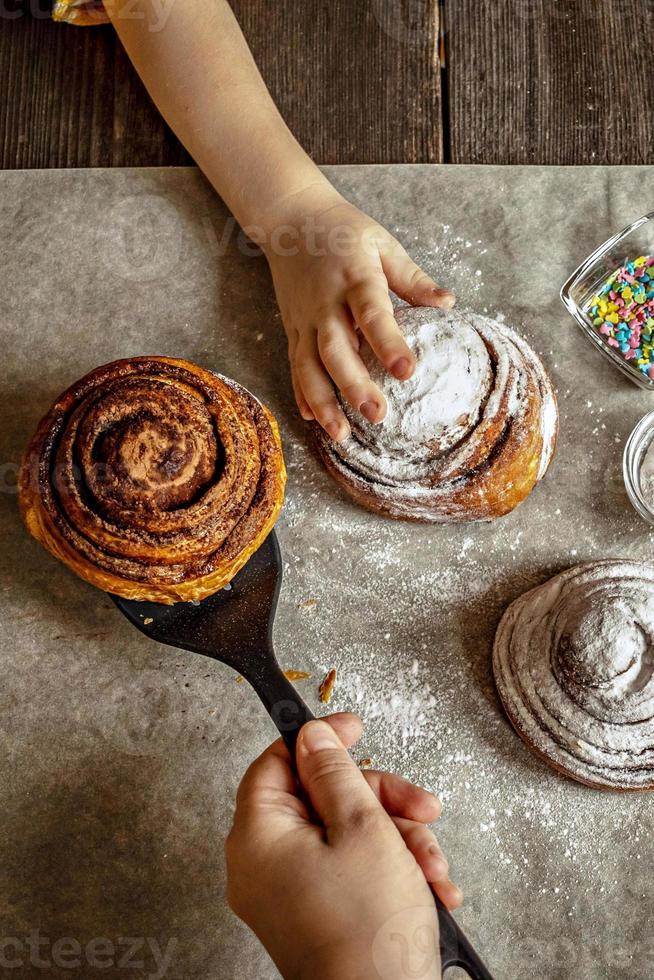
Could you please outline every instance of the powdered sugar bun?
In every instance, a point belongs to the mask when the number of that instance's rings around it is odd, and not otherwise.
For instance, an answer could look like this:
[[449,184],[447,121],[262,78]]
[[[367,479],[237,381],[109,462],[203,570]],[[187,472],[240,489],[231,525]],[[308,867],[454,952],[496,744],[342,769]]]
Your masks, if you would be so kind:
[[626,560],[582,564],[560,574],[522,596],[507,609],[497,631],[492,657],[496,684],[508,716],[523,739],[557,769],[588,785],[617,791],[654,789],[654,565]]
[[387,397],[388,413],[382,424],[372,425],[338,395],[353,432],[345,443],[335,444],[321,428],[315,427],[316,441],[323,461],[334,477],[359,503],[388,516],[440,523],[485,520],[506,514],[522,501],[545,472],[553,455],[558,427],[556,399],[549,379],[535,352],[510,327],[481,315],[457,310],[447,313],[431,308],[397,308],[395,317],[418,361],[414,375],[407,381],[399,381],[386,372],[366,342],[362,340],[361,355],[372,377]]

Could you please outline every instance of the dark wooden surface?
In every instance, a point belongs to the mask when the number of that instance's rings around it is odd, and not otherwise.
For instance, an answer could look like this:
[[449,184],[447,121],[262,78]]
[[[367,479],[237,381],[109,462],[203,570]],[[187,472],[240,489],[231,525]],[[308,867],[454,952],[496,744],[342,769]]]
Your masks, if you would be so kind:
[[110,26],[83,28],[53,23],[47,18],[24,15],[12,20],[0,20],[0,134],[1,164],[3,168],[126,166],[179,164],[188,163],[190,159],[152,105]]
[[[651,163],[654,159],[654,73],[649,64],[654,24],[654,0],[442,0],[446,63],[441,70],[438,54],[438,0],[283,0],[273,5],[262,0],[233,0],[233,6],[268,84],[290,127],[319,163],[423,162],[524,163]],[[46,0],[3,0],[0,20],[0,164],[3,168],[78,166],[175,165],[191,160],[154,109],[110,27],[78,28],[50,23]]]
[[654,162],[654,74],[648,49],[654,33],[654,0],[465,0],[446,1],[447,79],[451,158],[454,162],[508,164],[535,163],[560,164],[642,164]]
[[307,151],[320,163],[363,163],[416,161],[437,162],[442,159],[441,130],[440,75],[438,67],[438,0],[289,0],[272,3],[261,0],[232,0],[232,5],[268,86],[288,123]]
[[[440,77],[437,65],[438,41],[437,2],[411,2],[401,11],[385,0],[286,0],[271,5],[260,0],[234,0],[233,6],[263,74],[285,118],[308,151],[320,163],[439,161],[441,157]],[[161,165],[191,162],[182,147],[161,120],[109,26],[79,28],[28,15],[0,21],[0,140],[3,168],[28,167]]]

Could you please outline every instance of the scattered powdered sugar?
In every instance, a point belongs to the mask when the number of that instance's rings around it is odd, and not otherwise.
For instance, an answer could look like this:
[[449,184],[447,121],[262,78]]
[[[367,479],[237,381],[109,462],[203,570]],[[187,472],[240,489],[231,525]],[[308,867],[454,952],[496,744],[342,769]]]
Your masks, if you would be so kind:
[[[438,826],[439,837],[453,863],[455,877],[466,890],[471,887],[478,861],[496,866],[496,885],[506,887],[514,879],[531,888],[535,882],[557,902],[570,909],[581,894],[599,893],[621,871],[619,857],[606,841],[609,831],[622,832],[631,815],[619,798],[598,795],[555,774],[524,749],[498,708],[486,670],[476,677],[468,659],[448,647],[455,631],[447,628],[412,634],[409,614],[402,611],[410,603],[414,619],[421,621],[430,609],[442,621],[441,595],[462,615],[461,601],[467,597],[472,605],[479,590],[479,551],[472,565],[463,558],[458,565],[418,572],[382,534],[379,541],[373,541],[355,587],[364,594],[364,603],[351,597],[359,609],[366,605],[372,588],[365,583],[374,568],[395,586],[385,591],[384,601],[390,605],[387,621],[375,623],[374,610],[370,609],[370,641],[344,639],[350,631],[340,625],[335,636],[326,632],[332,621],[340,624],[350,591],[335,590],[319,575],[311,586],[321,597],[303,621],[303,649],[333,647],[327,656],[320,652],[314,674],[318,680],[331,666],[337,666],[339,679],[328,711],[356,711],[364,721],[364,739],[353,751],[355,758],[371,757],[374,767],[398,772],[437,793],[445,808]],[[348,521],[339,520],[331,530],[348,535]],[[487,644],[481,643],[482,662],[488,654]],[[634,849],[640,846],[640,835],[635,832]],[[321,604],[328,622],[320,621]]]
[[410,227],[395,225],[392,230],[408,250],[416,263],[441,286],[455,289],[459,305],[479,305],[479,294],[484,288],[484,270],[478,266],[484,264],[488,249],[481,239],[468,239],[456,234],[450,225],[446,223],[439,226],[430,225],[429,230],[416,229],[415,224]]
[[[356,759],[371,757],[374,767],[396,771],[438,793],[445,807],[437,831],[464,892],[475,893],[481,864],[491,868],[495,896],[516,895],[515,888],[539,889],[551,907],[584,922],[588,902],[615,888],[627,862],[634,882],[647,838],[646,824],[654,815],[654,799],[596,792],[555,773],[522,744],[503,714],[492,680],[491,653],[495,628],[511,600],[547,579],[552,572],[586,559],[606,557],[607,539],[619,528],[634,557],[645,557],[654,544],[654,536],[626,506],[612,519],[598,522],[592,508],[556,489],[562,461],[520,509],[494,524],[433,527],[382,519],[357,507],[333,484],[303,440],[284,435],[290,486],[279,528],[285,563],[285,581],[276,630],[276,646],[283,666],[309,670],[313,677],[299,688],[318,712],[354,709],[365,720],[364,736],[353,752]],[[327,710],[317,704],[317,685],[330,667],[338,667],[337,687]],[[589,481],[606,480],[606,452],[594,454],[588,449]],[[573,391],[563,390],[563,420]],[[605,439],[613,445],[614,429],[607,426]],[[617,466],[622,447],[615,448]]]
[[[337,701],[348,704],[365,716],[367,723],[376,728],[393,730],[396,734],[399,745],[411,754],[431,735],[430,710],[434,708],[437,702],[429,687],[419,676],[419,662],[414,660],[409,668],[396,676],[392,691],[381,692],[376,696],[370,692],[366,674],[366,651],[350,647],[347,651],[348,668],[343,668],[343,676],[339,688]],[[361,671],[352,665],[360,663]]]

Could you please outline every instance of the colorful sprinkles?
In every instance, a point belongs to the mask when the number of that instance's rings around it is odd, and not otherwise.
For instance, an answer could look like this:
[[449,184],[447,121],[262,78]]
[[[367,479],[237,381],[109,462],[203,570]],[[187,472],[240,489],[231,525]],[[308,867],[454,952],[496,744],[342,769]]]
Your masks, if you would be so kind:
[[625,360],[631,362],[633,367],[650,379],[654,380],[654,267],[654,256],[640,256],[615,271],[591,300],[588,309],[594,325],[606,343],[620,353]]

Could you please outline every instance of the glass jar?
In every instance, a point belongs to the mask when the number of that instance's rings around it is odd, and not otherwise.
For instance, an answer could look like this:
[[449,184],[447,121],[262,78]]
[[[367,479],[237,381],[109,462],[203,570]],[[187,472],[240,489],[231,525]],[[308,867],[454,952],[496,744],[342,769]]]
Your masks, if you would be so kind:
[[560,293],[561,300],[570,314],[596,349],[635,384],[643,388],[654,390],[654,379],[643,374],[634,361],[625,359],[620,351],[609,345],[594,323],[590,311],[592,298],[600,291],[610,277],[619,269],[640,256],[654,256],[654,212],[650,212],[607,240],[582,262],[562,287]]

